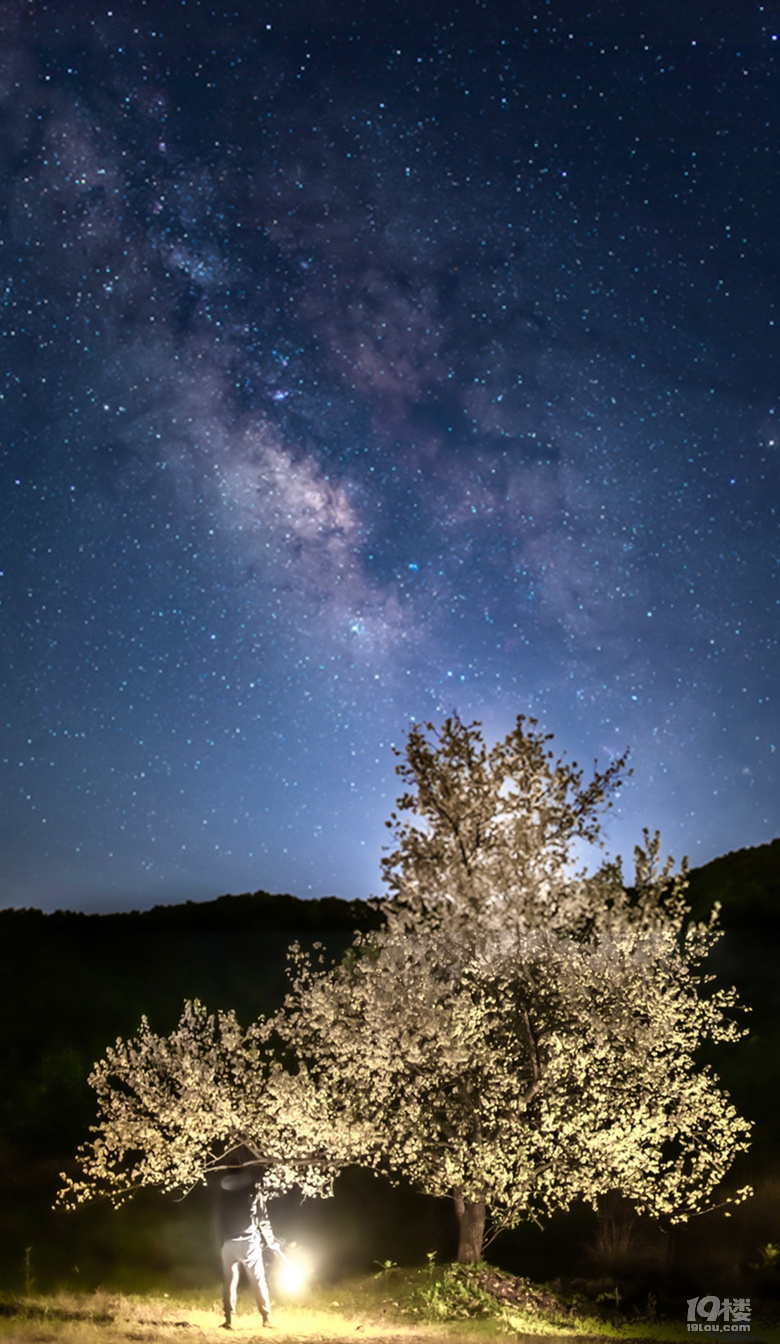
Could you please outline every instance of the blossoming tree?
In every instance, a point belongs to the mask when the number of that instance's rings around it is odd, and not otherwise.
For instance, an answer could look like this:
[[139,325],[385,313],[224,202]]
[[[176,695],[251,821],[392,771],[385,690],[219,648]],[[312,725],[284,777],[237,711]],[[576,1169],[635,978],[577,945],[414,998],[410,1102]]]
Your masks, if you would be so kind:
[[403,1175],[427,1193],[452,1197],[460,1223],[459,1259],[481,1259],[488,1222],[494,1231],[618,1189],[641,1211],[679,1221],[708,1206],[737,1152],[745,1148],[748,1130],[710,1070],[696,1064],[700,1044],[739,1038],[734,991],[713,989],[701,965],[718,935],[717,911],[707,925],[688,922],[684,875],[660,866],[658,837],[636,851],[636,885],[627,893],[619,864],[604,865],[592,878],[575,869],[575,841],[599,841],[598,815],[619,782],[622,760],[585,785],[577,767],[553,760],[533,721],[520,719],[505,741],[487,751],[478,726],[450,719],[441,731],[413,729],[399,771],[408,786],[390,823],[397,843],[384,865],[390,891],[384,932],[357,937],[350,957],[331,971],[316,971],[299,957],[293,990],[276,1026],[331,1098],[332,1112],[361,1119],[368,1142],[364,1159],[391,1175]]
[[240,1142],[261,1156],[277,1189],[296,1183],[308,1193],[327,1193],[339,1167],[355,1161],[454,1201],[460,1224],[459,1259],[479,1260],[488,1233],[618,1189],[641,1211],[678,1221],[711,1205],[735,1155],[747,1146],[748,1130],[711,1071],[696,1062],[700,1044],[738,1039],[735,992],[715,988],[702,965],[718,935],[717,910],[706,924],[690,922],[685,900],[686,876],[660,864],[657,836],[636,851],[635,888],[626,891],[619,863],[605,864],[589,877],[574,861],[579,843],[599,843],[600,818],[625,771],[622,759],[585,783],[578,767],[554,759],[534,721],[520,718],[505,740],[488,750],[478,726],[452,718],[439,731],[415,727],[398,770],[406,786],[389,823],[396,843],[383,864],[389,890],[383,930],[358,937],[341,964],[324,969],[293,948],[291,991],[279,1013],[242,1031],[230,1013],[212,1017],[199,1005],[186,1005],[178,1029],[168,1037],[155,1036],[144,1022],[135,1042],[118,1042],[92,1074],[101,1110],[95,1140],[80,1153],[82,1177],[66,1183],[70,1203],[104,1190],[117,1200],[140,1184],[186,1190]]
[[198,1001],[185,1003],[178,1027],[167,1036],[152,1032],[145,1017],[134,1040],[118,1040],[95,1066],[89,1080],[97,1095],[98,1117],[94,1139],[78,1152],[79,1177],[64,1175],[59,1200],[68,1208],[101,1195],[118,1205],[143,1186],[183,1194],[206,1179],[239,1146],[247,1148],[264,1168],[266,1190],[279,1192],[296,1185],[306,1195],[330,1194],[334,1175],[368,1145],[360,1134],[360,1123],[345,1114],[334,1115],[328,1095],[304,1067],[283,1068],[268,1040],[273,1026],[261,1018],[244,1031],[232,1013],[210,1014]]
[[413,726],[396,771],[406,786],[387,824],[395,845],[382,861],[383,874],[397,919],[403,910],[412,924],[443,917],[485,924],[574,929],[586,888],[573,881],[576,845],[600,847],[601,814],[610,807],[627,768],[625,755],[585,782],[578,764],[555,759],[549,745],[553,737],[539,732],[536,721],[520,715],[508,735],[488,750],[478,723],[467,725],[453,715],[438,730],[431,724]]

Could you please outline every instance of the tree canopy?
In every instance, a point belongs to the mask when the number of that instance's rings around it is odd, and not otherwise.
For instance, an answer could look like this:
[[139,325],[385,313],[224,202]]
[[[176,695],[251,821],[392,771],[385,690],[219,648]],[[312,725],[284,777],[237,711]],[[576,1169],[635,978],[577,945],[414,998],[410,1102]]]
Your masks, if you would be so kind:
[[395,912],[408,911],[412,922],[459,913],[464,919],[505,926],[507,922],[525,927],[573,927],[575,892],[573,881],[577,843],[600,846],[601,815],[609,808],[626,772],[626,756],[620,757],[585,783],[578,763],[556,758],[549,746],[553,735],[540,732],[536,721],[521,715],[504,739],[487,748],[479,723],[465,724],[456,715],[446,719],[440,729],[431,724],[413,726],[396,770],[405,786],[387,823],[395,844],[382,861],[383,875]]
[[512,933],[503,941],[438,925],[412,936],[400,924],[372,937],[359,936],[350,958],[329,973],[302,967],[279,1024],[289,1043],[306,1062],[317,1085],[330,1093],[334,1112],[361,1118],[369,1145],[363,1159],[391,1176],[403,1175],[425,1193],[452,1197],[460,1220],[460,1258],[481,1259],[485,1235],[569,1207],[576,1198],[596,1204],[600,1196],[618,1189],[638,1210],[674,1223],[711,1205],[736,1153],[745,1147],[749,1127],[738,1115],[710,1069],[697,1066],[697,1050],[706,1041],[733,1041],[743,1033],[733,1019],[735,993],[710,988],[699,966],[718,935],[716,924],[688,925],[679,887],[653,869],[642,851],[643,884],[627,895],[616,867],[601,875],[598,887],[604,906],[585,934],[536,929]]
[[715,988],[702,965],[718,936],[717,910],[707,922],[692,922],[685,900],[686,874],[661,861],[657,836],[637,848],[634,888],[626,889],[619,862],[604,863],[591,875],[577,865],[579,843],[599,844],[602,815],[625,772],[622,758],[584,783],[579,767],[555,760],[535,721],[521,718],[504,740],[488,750],[479,725],[448,719],[441,729],[414,727],[398,769],[406,787],[389,822],[395,842],[383,864],[389,895],[381,904],[385,928],[359,936],[342,962],[325,968],[293,949],[291,990],[280,1012],[242,1031],[230,1014],[211,1019],[198,1005],[187,1005],[177,1034],[155,1038],[145,1023],[136,1042],[118,1043],[92,1075],[102,1109],[95,1142],[81,1154],[84,1180],[70,1185],[71,1197],[83,1197],[101,1185],[117,1194],[137,1183],[182,1188],[201,1177],[233,1144],[244,1140],[263,1153],[279,1187],[297,1181],[308,1193],[325,1192],[338,1166],[356,1161],[454,1201],[461,1225],[460,1259],[479,1259],[488,1233],[618,1190],[640,1210],[674,1222],[711,1205],[736,1153],[747,1146],[748,1128],[697,1053],[704,1042],[735,1041],[741,1034],[734,991]]
[[297,1186],[306,1195],[330,1194],[335,1173],[353,1159],[358,1146],[358,1128],[332,1112],[329,1097],[302,1064],[286,1069],[268,1042],[273,1025],[262,1018],[243,1030],[232,1013],[211,1014],[196,1000],[185,1003],[179,1025],[168,1035],[155,1034],[144,1017],[136,1038],[118,1041],[95,1066],[89,1080],[97,1095],[98,1120],[93,1141],[83,1146],[78,1155],[79,1177],[64,1175],[60,1201],[69,1208],[102,1194],[118,1205],[143,1186],[183,1194],[200,1182],[240,1145],[247,1147],[263,1166],[268,1192],[281,1191]]
[[578,766],[556,759],[534,720],[520,717],[506,738],[488,749],[479,726],[451,717],[440,728],[413,727],[397,770],[406,787],[389,822],[395,844],[383,862],[387,887],[385,932],[357,938],[351,956],[331,971],[315,971],[303,962],[277,1028],[333,1098],[335,1111],[359,1116],[376,1141],[364,1159],[391,1175],[403,1175],[425,1192],[453,1198],[461,1226],[460,1258],[480,1258],[488,1222],[494,1231],[618,1189],[639,1209],[674,1221],[707,1207],[749,1131],[711,1073],[695,1062],[702,1042],[738,1039],[735,993],[712,988],[701,965],[719,935],[716,915],[707,924],[690,922],[685,901],[686,873],[661,862],[657,836],[636,849],[635,888],[627,892],[619,862],[604,863],[590,876],[578,866],[578,845],[600,843],[601,819],[625,773],[625,757],[585,781]]

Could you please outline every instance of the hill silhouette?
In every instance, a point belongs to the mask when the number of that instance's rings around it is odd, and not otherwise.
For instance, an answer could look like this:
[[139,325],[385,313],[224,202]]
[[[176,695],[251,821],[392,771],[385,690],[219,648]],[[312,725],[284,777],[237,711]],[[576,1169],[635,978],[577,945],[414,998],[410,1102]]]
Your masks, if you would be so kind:
[[134,1035],[144,1014],[157,1032],[168,1033],[178,1021],[184,999],[198,998],[211,1009],[233,1009],[245,1023],[279,1006],[286,989],[286,949],[296,940],[305,946],[319,941],[334,958],[347,948],[354,930],[375,926],[380,919],[367,903],[330,897],[312,900],[259,892],[122,913],[88,914],[60,911],[49,914],[29,909],[0,911],[0,1136],[23,1146],[66,1154],[83,1136],[92,1114],[92,1097],[84,1082],[92,1064],[117,1037]]

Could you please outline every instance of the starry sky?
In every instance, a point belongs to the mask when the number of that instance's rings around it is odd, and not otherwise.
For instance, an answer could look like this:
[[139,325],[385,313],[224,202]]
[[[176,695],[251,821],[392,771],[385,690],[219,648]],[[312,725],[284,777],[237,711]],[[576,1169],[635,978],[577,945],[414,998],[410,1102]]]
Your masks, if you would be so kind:
[[480,719],[490,741],[531,713],[565,753],[589,767],[630,749],[634,773],[607,822],[608,851],[629,857],[643,827],[662,830],[665,849],[696,864],[778,835],[777,581],[780,426],[780,9],[756,0],[453,0],[214,0],[0,0],[0,466],[2,473],[2,905],[110,911],[260,889],[360,898],[379,891],[384,825],[398,790],[393,752],[415,720]]

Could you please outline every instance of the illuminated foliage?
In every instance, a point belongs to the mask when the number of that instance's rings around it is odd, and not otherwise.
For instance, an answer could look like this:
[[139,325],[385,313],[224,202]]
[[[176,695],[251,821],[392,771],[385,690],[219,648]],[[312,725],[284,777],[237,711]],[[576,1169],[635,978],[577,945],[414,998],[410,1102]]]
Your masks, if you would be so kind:
[[384,929],[357,937],[342,963],[327,970],[293,947],[290,994],[279,1013],[242,1031],[231,1014],[208,1015],[199,1004],[187,1004],[178,1029],[166,1038],[153,1035],[144,1021],[136,1041],[117,1043],[91,1075],[100,1108],[95,1140],[80,1153],[82,1179],[66,1183],[65,1200],[72,1203],[104,1190],[117,1200],[140,1184],[182,1190],[197,1182],[237,1143],[246,1143],[268,1163],[269,1181],[280,1189],[296,1183],[307,1193],[327,1193],[338,1168],[355,1161],[454,1201],[461,1224],[459,1259],[480,1259],[487,1234],[618,1189],[640,1210],[673,1223],[711,1206],[736,1153],[746,1148],[749,1126],[736,1113],[711,1070],[696,1063],[702,1043],[738,1040],[735,991],[716,989],[702,964],[719,935],[716,910],[706,924],[691,922],[686,904],[686,874],[660,864],[658,836],[636,849],[635,887],[627,892],[619,863],[605,864],[589,877],[575,862],[578,845],[599,842],[600,816],[620,782],[623,760],[584,784],[579,768],[554,760],[534,722],[520,718],[506,740],[487,750],[479,726],[449,719],[441,729],[413,729],[399,771],[406,788],[389,823],[396,843],[385,861]]
[[540,733],[535,720],[520,716],[506,738],[487,749],[478,723],[466,725],[457,717],[448,718],[439,731],[431,724],[413,727],[397,770],[406,787],[387,823],[396,845],[383,860],[383,872],[397,920],[406,911],[412,923],[445,916],[484,924],[573,929],[578,889],[572,881],[577,842],[599,845],[601,814],[608,808],[625,772],[626,757],[619,758],[585,784],[578,764],[556,759],[549,747],[553,736]]
[[487,752],[478,727],[453,719],[436,735],[414,729],[399,771],[409,787],[391,820],[397,844],[384,865],[392,896],[385,906],[388,926],[382,934],[360,936],[343,965],[329,972],[315,971],[299,958],[295,987],[278,1025],[333,1100],[334,1113],[358,1117],[375,1141],[366,1159],[391,1175],[404,1175],[426,1193],[453,1197],[461,1226],[460,1259],[481,1258],[487,1220],[496,1231],[617,1189],[638,1209],[675,1222],[707,1207],[749,1131],[712,1074],[695,1063],[703,1041],[732,1041],[743,1033],[733,1020],[735,992],[714,989],[700,966],[718,936],[717,911],[707,925],[687,923],[686,877],[658,864],[658,837],[636,850],[636,889],[627,894],[619,864],[605,865],[590,879],[573,867],[574,842],[599,840],[598,814],[617,785],[623,761],[585,786],[578,769],[552,760],[533,722],[520,719],[508,739]]
[[241,1143],[263,1161],[268,1192],[297,1186],[307,1195],[329,1194],[334,1175],[351,1157],[357,1141],[343,1117],[334,1119],[329,1112],[329,1100],[304,1067],[285,1069],[269,1047],[270,1026],[261,1019],[244,1032],[232,1013],[209,1014],[200,1002],[186,1003],[178,1027],[168,1036],[153,1034],[144,1018],[136,1039],[118,1042],[95,1067],[89,1080],[97,1095],[98,1117],[94,1140],[79,1151],[80,1178],[64,1176],[59,1200],[69,1208],[102,1194],[119,1204],[140,1187],[150,1186],[181,1194],[204,1180],[208,1172]]

